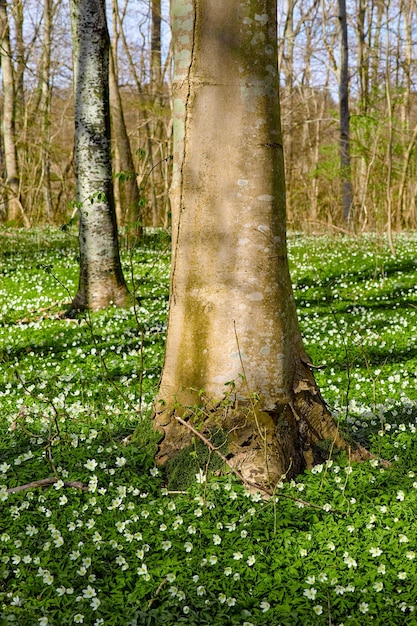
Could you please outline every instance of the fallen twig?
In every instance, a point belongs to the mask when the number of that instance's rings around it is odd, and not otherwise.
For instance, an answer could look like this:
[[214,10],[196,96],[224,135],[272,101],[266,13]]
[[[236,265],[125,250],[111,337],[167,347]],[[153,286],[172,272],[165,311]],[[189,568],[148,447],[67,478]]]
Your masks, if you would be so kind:
[[[51,477],[31,482],[26,484],[11,488],[7,489],[7,493],[16,493],[27,490],[32,489],[39,488],[43,488],[51,485],[56,483],[59,479],[55,477]],[[64,481],[63,486],[69,488],[74,488],[79,489],[83,491],[88,491],[88,486],[80,481]]]

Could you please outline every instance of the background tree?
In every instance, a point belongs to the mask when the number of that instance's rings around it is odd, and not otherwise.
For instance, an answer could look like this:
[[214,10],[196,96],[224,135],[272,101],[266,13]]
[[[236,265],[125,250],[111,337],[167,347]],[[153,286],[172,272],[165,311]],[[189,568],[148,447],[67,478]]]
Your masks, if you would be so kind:
[[119,254],[117,228],[113,193],[110,136],[109,89],[109,60],[110,40],[107,25],[104,0],[71,0],[71,13],[74,59],[75,107],[75,157],[77,188],[77,201],[79,221],[80,273],[78,292],[72,304],[73,309],[98,309],[113,304],[121,306],[126,304],[129,295],[123,275]]
[[346,4],[346,0],[338,0],[339,14],[340,44],[339,96],[340,126],[340,172],[343,215],[345,222],[350,223],[352,216],[352,188],[350,158],[350,121],[349,98],[349,65],[348,30]]
[[[347,447],[318,392],[301,339],[288,268],[286,240],[284,161],[280,127],[277,58],[276,2],[269,0],[230,0],[226,3],[215,0],[173,0],[172,23],[174,42],[174,175],[172,193],[173,219],[173,258],[167,344],[155,422],[164,434],[158,457],[164,461],[190,442],[190,431],[175,419],[178,414],[208,432],[219,427],[229,435],[228,457],[247,479],[257,483],[275,483],[284,474],[294,474],[317,459],[317,442],[330,438],[337,447]],[[192,407],[197,404],[203,407],[195,414]]]
[[5,183],[6,187],[7,208],[6,213],[7,219],[18,223],[22,223],[26,226],[30,226],[29,220],[25,213],[22,203],[19,169],[17,153],[15,125],[16,97],[15,79],[11,53],[9,21],[6,0],[0,0],[0,53],[3,95],[2,102],[2,128],[6,179]]

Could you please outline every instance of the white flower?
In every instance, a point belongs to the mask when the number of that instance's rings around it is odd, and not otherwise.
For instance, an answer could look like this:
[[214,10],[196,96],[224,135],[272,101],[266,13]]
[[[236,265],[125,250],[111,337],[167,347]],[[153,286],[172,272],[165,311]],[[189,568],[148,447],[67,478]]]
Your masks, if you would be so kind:
[[334,551],[336,547],[334,543],[333,542],[329,542],[327,545],[327,548],[332,551]]
[[359,606],[359,611],[364,614],[369,611],[369,607],[368,603],[364,602],[361,602]]
[[256,561],[256,557],[254,555],[250,555],[247,560],[247,562],[248,566],[252,566]]
[[407,577],[407,573],[403,571],[402,571],[398,573],[398,578],[401,580],[405,580]]
[[224,571],[224,575],[226,576],[230,576],[232,573],[232,568],[230,567],[226,567]]
[[219,558],[215,555],[210,555],[210,556],[208,560],[211,565],[213,565],[217,563],[218,559]]
[[213,537],[213,541],[214,545],[220,545],[222,541],[221,537],[217,534],[214,534]]
[[224,593],[220,593],[218,597],[219,602],[222,604],[223,604],[226,602],[226,598],[227,599],[225,594]]
[[406,554],[406,558],[410,560],[414,559],[416,557],[416,553],[413,551],[408,551]]
[[189,606],[185,605],[183,608],[183,610],[184,614],[188,614],[190,610]]
[[205,473],[201,468],[198,473],[195,474],[196,482],[200,484],[202,484],[206,482],[206,475]]
[[168,573],[166,577],[166,580],[171,583],[175,581],[176,577],[176,575],[172,573]]
[[97,595],[95,589],[89,585],[84,589],[82,590],[83,598],[86,599],[90,599],[96,596]]
[[310,588],[304,589],[303,595],[307,597],[309,599],[314,600],[315,597],[317,593],[317,591],[314,587]]
[[[143,576],[147,575],[148,571],[146,564],[142,564],[137,570],[138,575]],[[170,580],[169,582],[171,582]]]
[[315,583],[315,576],[310,576],[306,579],[306,583],[312,585]]
[[122,456],[116,458],[115,465],[119,467],[123,467],[126,463],[126,458]]
[[327,503],[323,505],[322,509],[327,512],[329,512],[332,508],[330,504]]
[[198,585],[196,592],[197,590],[197,595],[202,596],[206,594],[206,591],[204,586],[200,585],[199,587]]
[[260,607],[263,613],[266,613],[270,608],[270,603],[266,601],[262,601],[260,604]]
[[68,501],[68,499],[66,495],[62,495],[59,499],[59,503],[61,506],[65,505]]
[[191,552],[193,548],[193,544],[190,542],[185,542],[184,545],[185,551],[189,553],[190,552]]
[[396,495],[397,500],[402,501],[404,500],[405,496],[404,492],[400,490],[400,491],[397,492],[397,497]]
[[315,605],[317,606],[313,607],[313,611],[318,615],[321,615],[323,613],[323,609],[321,605]]
[[239,560],[243,558],[243,554],[239,551],[233,554],[233,559],[235,560]]
[[232,597],[228,597],[226,602],[228,606],[234,606],[236,603],[236,598]]
[[[85,468],[89,470],[94,471],[98,464],[96,460],[94,459],[88,459],[84,465]],[[74,619],[75,621],[75,618]]]
[[154,467],[150,469],[150,475],[154,477],[158,476],[159,474],[159,469],[156,467]]
[[320,574],[319,572],[318,578],[319,582],[323,582],[327,581],[328,578],[326,573],[322,572]]
[[170,549],[172,545],[171,541],[163,541],[162,544],[162,549],[166,551]]
[[96,597],[94,597],[91,602],[90,605],[95,612],[100,605],[100,600]]
[[386,572],[386,568],[385,564],[380,564],[377,569],[378,573],[383,574],[383,576]]
[[405,543],[409,542],[409,540],[406,535],[402,534],[399,534],[399,543]]
[[373,584],[374,591],[380,592],[383,588],[383,583],[379,581],[378,581]]
[[379,547],[371,547],[369,551],[370,552],[372,557],[376,557],[380,556],[383,552]]
[[77,623],[83,623],[84,621],[84,616],[81,614],[79,613],[74,616],[74,622]]
[[357,563],[356,560],[349,556],[348,556],[344,558],[345,565],[346,564],[350,570],[351,567],[355,568],[357,567]]

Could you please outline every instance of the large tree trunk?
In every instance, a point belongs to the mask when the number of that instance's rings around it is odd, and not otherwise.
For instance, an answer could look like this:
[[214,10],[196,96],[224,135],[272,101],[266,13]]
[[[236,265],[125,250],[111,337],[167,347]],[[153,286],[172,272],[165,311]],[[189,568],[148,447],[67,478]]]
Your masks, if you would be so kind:
[[79,217],[80,275],[78,292],[72,304],[74,309],[101,309],[111,304],[122,306],[128,301],[128,293],[120,262],[113,190],[110,138],[109,93],[109,55],[110,41],[106,20],[104,0],[71,0],[71,12],[74,59],[75,107],[75,153],[78,209]]
[[[165,433],[157,455],[162,462],[190,442],[190,432],[174,418],[180,414],[193,423],[204,418],[203,431],[219,426],[229,434],[229,460],[250,482],[273,484],[285,473],[295,474],[317,459],[317,442],[328,438],[338,447],[346,447],[317,389],[302,345],[288,268],[286,242],[284,165],[279,110],[277,59],[276,2],[270,0],[199,0],[176,0],[172,5],[175,68],[174,85],[174,175],[172,191],[173,227],[173,259],[167,344],[162,380],[156,404],[155,425]],[[186,408],[204,404],[204,413]]]

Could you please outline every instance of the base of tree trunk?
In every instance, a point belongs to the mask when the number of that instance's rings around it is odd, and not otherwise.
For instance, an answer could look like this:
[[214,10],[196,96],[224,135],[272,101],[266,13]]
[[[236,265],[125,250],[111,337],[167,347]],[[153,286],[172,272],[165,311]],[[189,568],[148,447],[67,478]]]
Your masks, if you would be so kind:
[[68,317],[78,312],[88,310],[96,311],[113,306],[120,308],[125,308],[131,306],[133,303],[133,298],[126,285],[120,285],[111,290],[105,290],[102,292],[97,292],[92,295],[88,295],[85,290],[79,290],[72,302],[68,311]]
[[228,465],[239,474],[247,484],[270,490],[282,479],[291,478],[328,458],[333,451],[345,451],[351,460],[360,460],[373,457],[370,453],[360,446],[354,446],[342,436],[318,389],[308,365],[300,361],[296,370],[291,401],[273,411],[264,411],[252,397],[239,399],[233,394],[216,404],[201,398],[194,408],[184,407],[172,409],[165,406],[162,412],[154,414],[154,427],[163,434],[157,454],[157,462],[162,464],[176,456],[179,451],[191,445],[196,432],[209,439],[212,432],[220,429],[227,435],[228,445],[221,449],[221,453],[227,460]]

